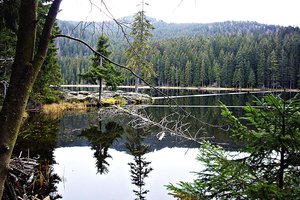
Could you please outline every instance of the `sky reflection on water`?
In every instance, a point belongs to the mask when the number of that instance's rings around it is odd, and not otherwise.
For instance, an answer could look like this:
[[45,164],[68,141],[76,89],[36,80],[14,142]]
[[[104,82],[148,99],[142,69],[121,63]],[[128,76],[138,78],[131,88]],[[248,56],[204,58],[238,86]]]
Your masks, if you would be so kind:
[[[91,200],[95,199],[116,200],[124,199],[129,200],[136,199],[132,191],[135,187],[131,184],[130,169],[128,163],[133,161],[133,157],[125,152],[121,152],[111,148],[108,150],[112,158],[108,159],[109,165],[109,172],[106,174],[97,174],[96,160],[93,156],[94,151],[89,147],[65,147],[61,148],[57,148],[54,152],[55,159],[57,163],[54,167],[55,172],[63,179],[58,186],[58,193],[62,195],[64,199],[87,199]],[[195,160],[199,149],[176,148],[165,148],[145,154],[146,159],[151,162],[150,166],[154,169],[145,180],[146,184],[145,188],[150,191],[146,196],[147,199],[175,199],[169,195],[164,185],[171,183],[176,183],[180,181],[192,181],[194,176],[192,171],[198,171],[202,169],[201,164]]]

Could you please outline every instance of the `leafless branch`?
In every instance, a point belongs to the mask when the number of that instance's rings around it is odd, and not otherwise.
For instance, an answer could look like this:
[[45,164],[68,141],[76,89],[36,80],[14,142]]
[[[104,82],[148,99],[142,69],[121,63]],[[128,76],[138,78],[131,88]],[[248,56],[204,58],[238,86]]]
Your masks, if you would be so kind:
[[146,130],[152,127],[157,127],[160,131],[155,135],[160,141],[167,135],[177,136],[181,138],[193,141],[199,143],[205,139],[212,139],[215,137],[201,137],[200,135],[202,128],[198,129],[193,135],[190,130],[190,123],[183,123],[182,118],[186,118],[178,113],[173,113],[164,117],[157,123],[154,119],[146,113],[139,112],[136,106],[132,107],[127,107],[126,109],[121,107],[113,106],[113,109],[99,109],[99,116],[106,118],[108,116],[112,118],[116,118],[116,117],[120,118],[120,115],[125,115],[131,118],[131,120],[129,123],[132,128],[137,129],[142,129]]
[[[112,18],[112,19],[120,28],[123,34],[123,35],[125,38],[128,44],[131,45],[130,41],[125,30],[123,26],[124,26],[124,23],[122,23],[115,19],[115,18],[109,10],[107,6],[103,0],[102,3],[109,14]],[[129,28],[131,27],[127,26],[125,27]]]

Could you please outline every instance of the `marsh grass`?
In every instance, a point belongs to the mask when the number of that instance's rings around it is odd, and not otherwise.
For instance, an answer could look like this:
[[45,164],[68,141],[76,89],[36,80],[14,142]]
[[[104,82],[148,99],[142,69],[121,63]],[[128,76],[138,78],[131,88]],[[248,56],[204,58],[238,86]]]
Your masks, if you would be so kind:
[[[93,102],[77,100],[73,100],[69,102],[64,101],[58,102],[60,103],[44,104],[42,107],[42,111],[44,114],[57,115],[58,115],[64,112],[65,111],[84,111],[96,108],[97,102]],[[116,97],[111,97],[103,99],[101,101],[102,106],[120,105],[124,105],[127,104],[127,101],[123,98],[119,96],[114,96]]]
[[42,112],[46,114],[56,114],[64,112],[62,111],[78,110],[78,111],[82,110],[86,110],[88,109],[87,104],[86,102],[58,102],[60,103],[47,104],[43,105],[43,107]]

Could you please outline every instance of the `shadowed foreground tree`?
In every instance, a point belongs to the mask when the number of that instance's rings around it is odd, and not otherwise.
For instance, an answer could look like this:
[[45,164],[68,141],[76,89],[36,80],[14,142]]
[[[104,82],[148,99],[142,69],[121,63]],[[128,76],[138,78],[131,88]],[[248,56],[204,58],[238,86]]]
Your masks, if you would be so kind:
[[[2,196],[10,159],[17,137],[21,123],[23,114],[29,97],[30,92],[43,63],[47,53],[49,43],[51,39],[51,34],[59,8],[60,4],[62,0],[53,0],[44,24],[43,25],[43,30],[40,38],[36,38],[36,32],[39,21],[37,19],[38,0],[22,0],[19,11],[19,21],[16,50],[14,62],[12,66],[12,74],[10,80],[9,86],[0,115],[1,124],[0,125],[0,200]],[[36,45],[38,49],[34,49]]]

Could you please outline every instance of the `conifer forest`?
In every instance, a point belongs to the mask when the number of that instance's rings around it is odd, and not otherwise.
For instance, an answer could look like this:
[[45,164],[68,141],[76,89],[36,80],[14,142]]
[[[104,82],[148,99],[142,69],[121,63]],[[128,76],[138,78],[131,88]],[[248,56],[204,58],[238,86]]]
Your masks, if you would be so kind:
[[[154,27],[153,34],[151,41],[152,52],[147,59],[153,64],[155,75],[151,78],[151,82],[155,85],[160,86],[193,86],[197,87],[208,86],[245,88],[299,88],[300,84],[299,80],[300,70],[300,31],[298,27],[286,27],[271,25],[260,24],[255,22],[235,22],[231,21],[219,23],[203,24],[168,24],[161,21],[157,21],[153,19],[152,23]],[[121,64],[126,64],[126,59],[125,54],[128,44],[124,37],[119,37],[124,34],[111,21],[104,24],[82,24],[78,26],[78,22],[59,21],[58,24],[62,33],[71,34],[84,40],[95,46],[97,39],[97,34],[99,34],[102,26],[111,39],[112,59]],[[61,66],[64,84],[80,84],[85,82],[77,75],[86,71],[89,64],[90,51],[82,45],[66,39],[59,39],[56,46],[59,47],[59,62]],[[132,84],[131,76],[127,76],[125,84]]]

